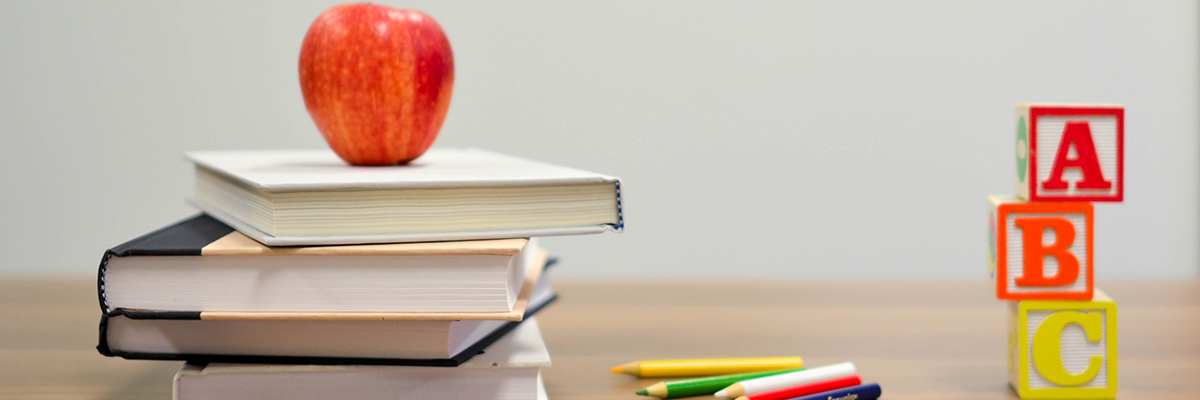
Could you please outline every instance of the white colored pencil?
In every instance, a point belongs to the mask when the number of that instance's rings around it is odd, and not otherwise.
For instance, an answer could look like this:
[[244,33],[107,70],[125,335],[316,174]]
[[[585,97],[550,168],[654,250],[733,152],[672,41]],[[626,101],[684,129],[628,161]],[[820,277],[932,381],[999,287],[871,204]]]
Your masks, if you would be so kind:
[[836,364],[808,369],[794,372],[751,379],[738,382],[715,393],[717,397],[735,398],[745,395],[749,395],[799,385],[856,374],[857,370],[854,364],[850,362]]

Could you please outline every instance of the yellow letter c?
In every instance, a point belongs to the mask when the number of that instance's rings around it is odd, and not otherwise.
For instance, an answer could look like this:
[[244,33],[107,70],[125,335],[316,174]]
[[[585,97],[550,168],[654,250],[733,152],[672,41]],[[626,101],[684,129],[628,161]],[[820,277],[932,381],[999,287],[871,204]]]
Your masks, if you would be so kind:
[[1061,345],[1061,334],[1066,325],[1073,323],[1079,324],[1084,330],[1089,341],[1096,342],[1100,340],[1103,322],[1101,312],[1090,312],[1086,314],[1076,311],[1062,311],[1052,314],[1043,320],[1036,330],[1032,345],[1033,349],[1034,364],[1042,376],[1050,382],[1064,386],[1076,386],[1090,381],[1098,374],[1103,361],[1103,355],[1094,355],[1090,358],[1088,366],[1082,373],[1073,374],[1066,370],[1062,364]]

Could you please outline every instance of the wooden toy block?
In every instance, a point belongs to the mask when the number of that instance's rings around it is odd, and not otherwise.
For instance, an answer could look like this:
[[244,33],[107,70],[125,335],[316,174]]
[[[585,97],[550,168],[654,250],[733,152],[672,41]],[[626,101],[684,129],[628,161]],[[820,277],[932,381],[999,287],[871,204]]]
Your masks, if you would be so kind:
[[1033,202],[1050,201],[1090,201],[1123,202],[1123,137],[1124,107],[1119,105],[1057,105],[1019,104],[1017,108],[1016,157],[1016,196]]
[[1101,291],[1096,289],[1094,298],[1089,301],[1069,301],[1027,300],[1010,302],[1009,335],[1009,382],[1021,399],[1113,399],[1117,390],[1117,307],[1115,302]]
[[1087,300],[1093,297],[1093,206],[1089,203],[1036,203],[1023,201],[1011,196],[989,196],[990,209],[989,218],[990,257],[989,264],[993,267],[997,298],[1004,300],[1040,299],[1045,300]]

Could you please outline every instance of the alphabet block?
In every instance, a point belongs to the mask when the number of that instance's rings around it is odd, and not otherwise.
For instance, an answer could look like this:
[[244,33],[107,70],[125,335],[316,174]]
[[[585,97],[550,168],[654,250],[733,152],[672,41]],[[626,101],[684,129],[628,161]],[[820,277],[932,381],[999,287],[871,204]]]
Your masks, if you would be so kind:
[[1004,300],[1040,299],[1047,300],[1089,300],[1093,294],[1093,206],[1089,203],[1039,203],[1025,202],[1011,196],[989,196],[991,211],[989,216],[990,264],[995,272],[997,298]]
[[1016,193],[1019,198],[1034,202],[1051,201],[1091,202],[1096,201],[1123,202],[1123,135],[1124,107],[1119,105],[1047,105],[1019,104],[1017,108]]
[[1117,307],[1115,302],[1101,291],[1097,289],[1091,301],[1062,301],[1028,300],[1010,302],[1009,347],[1009,373],[1010,383],[1021,399],[1113,399],[1117,390]]

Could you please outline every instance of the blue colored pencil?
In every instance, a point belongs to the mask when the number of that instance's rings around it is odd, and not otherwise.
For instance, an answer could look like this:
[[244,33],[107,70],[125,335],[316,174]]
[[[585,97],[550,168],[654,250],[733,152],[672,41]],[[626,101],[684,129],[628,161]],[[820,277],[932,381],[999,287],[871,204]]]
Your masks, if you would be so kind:
[[881,395],[881,387],[876,383],[870,383],[815,394],[794,398],[789,400],[877,400]]

